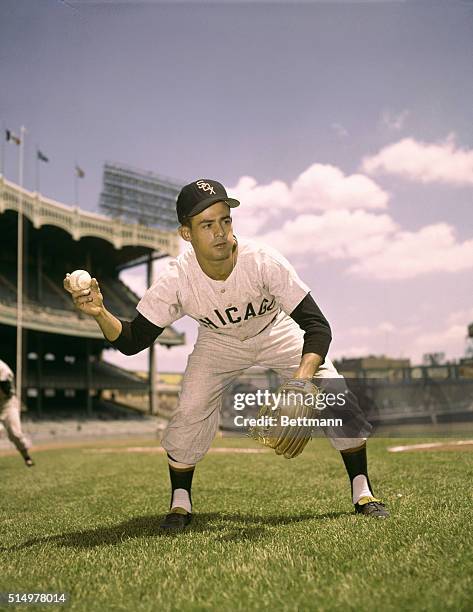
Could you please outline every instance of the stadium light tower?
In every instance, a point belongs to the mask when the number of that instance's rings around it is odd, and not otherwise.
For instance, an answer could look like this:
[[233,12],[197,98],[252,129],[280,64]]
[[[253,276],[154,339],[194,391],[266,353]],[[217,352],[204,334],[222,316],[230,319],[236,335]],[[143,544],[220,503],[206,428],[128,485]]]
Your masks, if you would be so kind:
[[175,231],[179,224],[176,216],[175,205],[177,196],[182,186],[182,182],[148,171],[140,170],[126,165],[113,162],[105,162],[103,170],[103,187],[100,196],[100,209],[109,216],[150,227],[159,227],[166,230]]
[[[105,162],[103,170],[103,187],[100,196],[100,207],[103,212],[115,219],[124,220],[150,227],[155,227],[170,231],[175,232],[179,224],[176,216],[175,203],[182,185],[179,181],[148,171],[140,170],[127,165],[114,162]],[[156,367],[157,363],[154,345],[149,348],[148,366],[149,372],[149,414],[156,414],[158,410],[156,382]],[[147,269],[147,287],[153,285],[153,261],[169,255],[153,252],[141,259],[125,265],[121,269],[129,268],[142,263],[146,263]]]

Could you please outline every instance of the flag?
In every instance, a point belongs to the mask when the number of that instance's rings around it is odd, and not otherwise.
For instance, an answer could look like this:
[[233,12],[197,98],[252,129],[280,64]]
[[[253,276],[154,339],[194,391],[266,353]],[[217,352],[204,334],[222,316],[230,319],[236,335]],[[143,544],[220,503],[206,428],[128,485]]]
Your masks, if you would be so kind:
[[10,141],[14,142],[16,145],[20,145],[21,143],[21,139],[12,132],[11,131],[7,129],[6,131],[5,129],[6,135],[6,140],[7,142]]
[[38,149],[37,150],[37,159],[44,162],[49,162],[49,158]]
[[85,174],[85,173],[77,164],[75,167],[76,173],[78,178],[84,178]]

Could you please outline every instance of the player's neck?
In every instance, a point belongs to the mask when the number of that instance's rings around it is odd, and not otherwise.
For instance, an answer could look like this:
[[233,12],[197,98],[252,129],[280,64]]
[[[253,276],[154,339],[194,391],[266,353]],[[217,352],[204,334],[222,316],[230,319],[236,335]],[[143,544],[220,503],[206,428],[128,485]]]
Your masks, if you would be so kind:
[[214,280],[225,281],[231,274],[235,266],[237,258],[237,245],[235,244],[231,254],[227,259],[219,261],[210,261],[202,258],[196,253],[196,257],[200,267],[207,276]]
[[226,280],[230,275],[232,271],[232,264],[231,257],[225,260],[217,262],[213,262],[205,260],[201,260],[197,255],[197,260],[203,272],[209,277],[214,280]]

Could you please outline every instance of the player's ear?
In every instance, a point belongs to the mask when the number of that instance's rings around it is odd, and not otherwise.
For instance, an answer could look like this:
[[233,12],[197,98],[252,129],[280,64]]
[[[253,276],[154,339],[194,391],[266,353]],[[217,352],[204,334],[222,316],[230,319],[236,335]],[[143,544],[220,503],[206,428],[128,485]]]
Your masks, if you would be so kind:
[[181,225],[178,229],[178,231],[182,239],[189,242],[191,241],[191,233],[190,228],[186,225]]

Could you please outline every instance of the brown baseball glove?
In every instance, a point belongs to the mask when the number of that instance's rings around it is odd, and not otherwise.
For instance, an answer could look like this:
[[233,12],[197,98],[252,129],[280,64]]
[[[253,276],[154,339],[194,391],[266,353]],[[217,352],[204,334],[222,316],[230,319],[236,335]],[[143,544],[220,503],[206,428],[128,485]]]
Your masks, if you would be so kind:
[[313,427],[310,423],[317,413],[314,409],[315,403],[314,399],[320,391],[310,380],[292,379],[281,386],[276,394],[277,400],[274,405],[266,405],[261,408],[257,418],[262,424],[250,428],[247,435],[265,445],[275,450],[276,454],[281,455],[288,459],[296,457],[300,455],[311,438],[311,432]]

